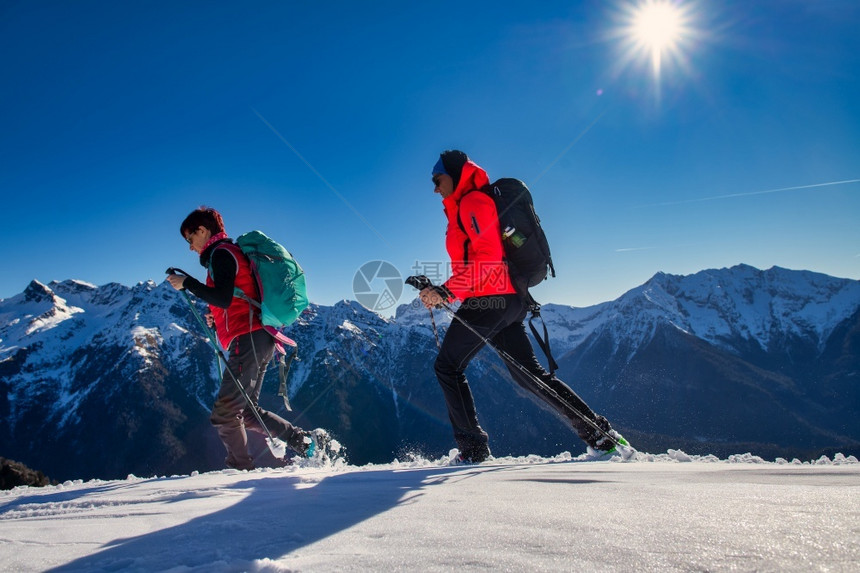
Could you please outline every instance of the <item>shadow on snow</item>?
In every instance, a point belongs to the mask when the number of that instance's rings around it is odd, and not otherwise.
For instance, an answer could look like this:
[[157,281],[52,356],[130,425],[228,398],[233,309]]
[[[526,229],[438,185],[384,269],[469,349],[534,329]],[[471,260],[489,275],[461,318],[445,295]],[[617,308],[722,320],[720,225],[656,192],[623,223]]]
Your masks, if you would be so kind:
[[[453,480],[468,479],[482,473],[504,469],[484,466],[474,468],[448,467],[373,470],[331,475],[312,485],[301,474],[247,479],[221,488],[222,491],[250,490],[249,495],[227,508],[194,518],[185,523],[139,536],[111,541],[100,551],[49,570],[58,572],[113,570],[129,568],[135,570],[159,570],[179,567],[185,571],[203,571],[213,567],[237,567],[262,559],[278,560],[297,550],[399,506],[414,503],[426,488]],[[189,499],[186,493],[174,493],[169,502]],[[97,493],[98,487],[83,493]]]

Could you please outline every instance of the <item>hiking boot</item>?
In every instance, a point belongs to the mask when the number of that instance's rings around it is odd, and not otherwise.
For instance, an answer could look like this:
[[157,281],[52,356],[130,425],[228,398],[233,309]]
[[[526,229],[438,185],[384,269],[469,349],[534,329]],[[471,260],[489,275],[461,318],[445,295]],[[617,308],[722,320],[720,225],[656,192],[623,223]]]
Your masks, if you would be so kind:
[[605,417],[600,415],[595,415],[590,434],[582,438],[591,449],[598,451],[607,451],[614,446],[612,440],[605,435],[608,434],[614,436],[619,434],[613,430],[611,425]]
[[491,457],[491,453],[488,447],[486,445],[482,448],[472,448],[460,452],[457,457],[458,463],[468,463],[479,464]]
[[255,469],[253,462],[249,459],[245,461],[241,462],[237,460],[232,456],[228,456],[225,460],[225,465],[229,468],[238,470],[251,471]]
[[488,435],[479,425],[473,431],[455,431],[455,438],[458,447],[460,460],[467,463],[480,463],[489,458],[491,454],[488,445]]

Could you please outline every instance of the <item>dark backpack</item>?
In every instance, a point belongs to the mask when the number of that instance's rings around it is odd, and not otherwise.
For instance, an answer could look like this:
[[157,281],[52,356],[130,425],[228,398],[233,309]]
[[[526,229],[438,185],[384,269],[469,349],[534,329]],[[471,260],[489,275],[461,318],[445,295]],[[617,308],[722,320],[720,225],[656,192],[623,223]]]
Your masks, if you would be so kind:
[[[522,181],[512,178],[502,178],[479,190],[493,198],[496,207],[506,260],[514,287],[520,295],[524,297],[532,313],[529,323],[535,338],[548,358],[551,374],[558,368],[550,352],[547,328],[543,326],[544,336],[542,341],[532,321],[536,318],[540,318],[540,306],[527,290],[545,280],[548,274],[556,277],[548,242],[533,205],[532,196],[527,186]],[[464,225],[458,218],[462,231],[466,232]]]
[[527,296],[529,287],[535,286],[546,279],[548,273],[555,277],[550,248],[534,207],[530,191],[522,181],[511,178],[502,178],[481,190],[493,198],[497,210],[505,254],[514,286],[520,294]]

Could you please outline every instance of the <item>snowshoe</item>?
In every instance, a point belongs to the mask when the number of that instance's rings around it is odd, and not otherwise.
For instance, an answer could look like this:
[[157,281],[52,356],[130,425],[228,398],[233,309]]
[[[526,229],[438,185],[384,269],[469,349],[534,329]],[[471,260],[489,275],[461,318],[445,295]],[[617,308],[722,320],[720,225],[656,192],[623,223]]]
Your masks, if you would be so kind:
[[310,432],[311,445],[307,453],[307,458],[313,458],[317,456],[324,456],[331,443],[331,437],[325,429],[317,428]]
[[303,451],[296,450],[302,457],[313,465],[322,465],[331,463],[340,457],[343,449],[340,443],[336,440],[323,428],[318,428],[311,431],[305,431],[302,437],[303,444],[305,445]]
[[312,432],[302,430],[298,430],[292,435],[288,441],[288,446],[297,454],[302,457],[311,458],[315,454],[316,448],[316,442],[314,441]]
[[[614,456],[619,456],[623,459],[627,459],[633,450],[628,441],[619,433],[615,430],[609,430],[608,434],[612,437],[603,436],[595,442],[595,447],[587,446],[587,456],[589,460],[606,460],[610,459]],[[617,444],[613,443],[612,438]]]

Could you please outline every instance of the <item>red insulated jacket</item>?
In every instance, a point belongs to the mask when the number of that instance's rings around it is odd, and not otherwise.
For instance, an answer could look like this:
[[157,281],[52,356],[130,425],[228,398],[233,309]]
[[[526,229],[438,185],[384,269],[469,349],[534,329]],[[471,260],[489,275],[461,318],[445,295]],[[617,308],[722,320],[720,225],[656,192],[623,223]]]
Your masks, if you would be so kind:
[[517,293],[511,282],[507,266],[503,261],[504,253],[496,208],[493,199],[483,192],[472,192],[490,183],[485,170],[469,160],[463,167],[458,185],[452,194],[443,200],[444,210],[448,219],[446,238],[446,247],[452,263],[452,276],[443,285],[460,300],[475,297]]
[[[235,337],[263,328],[255,308],[247,301],[237,297],[233,297],[230,306],[225,309],[210,304],[210,310],[213,316],[217,337],[223,348],[227,349]],[[259,301],[255,279],[252,274],[249,261],[238,246],[230,242],[226,241],[215,246],[213,250],[224,249],[231,253],[236,261],[237,267],[234,288],[238,288],[250,298]],[[210,287],[215,286],[210,272],[207,276],[206,285]]]

